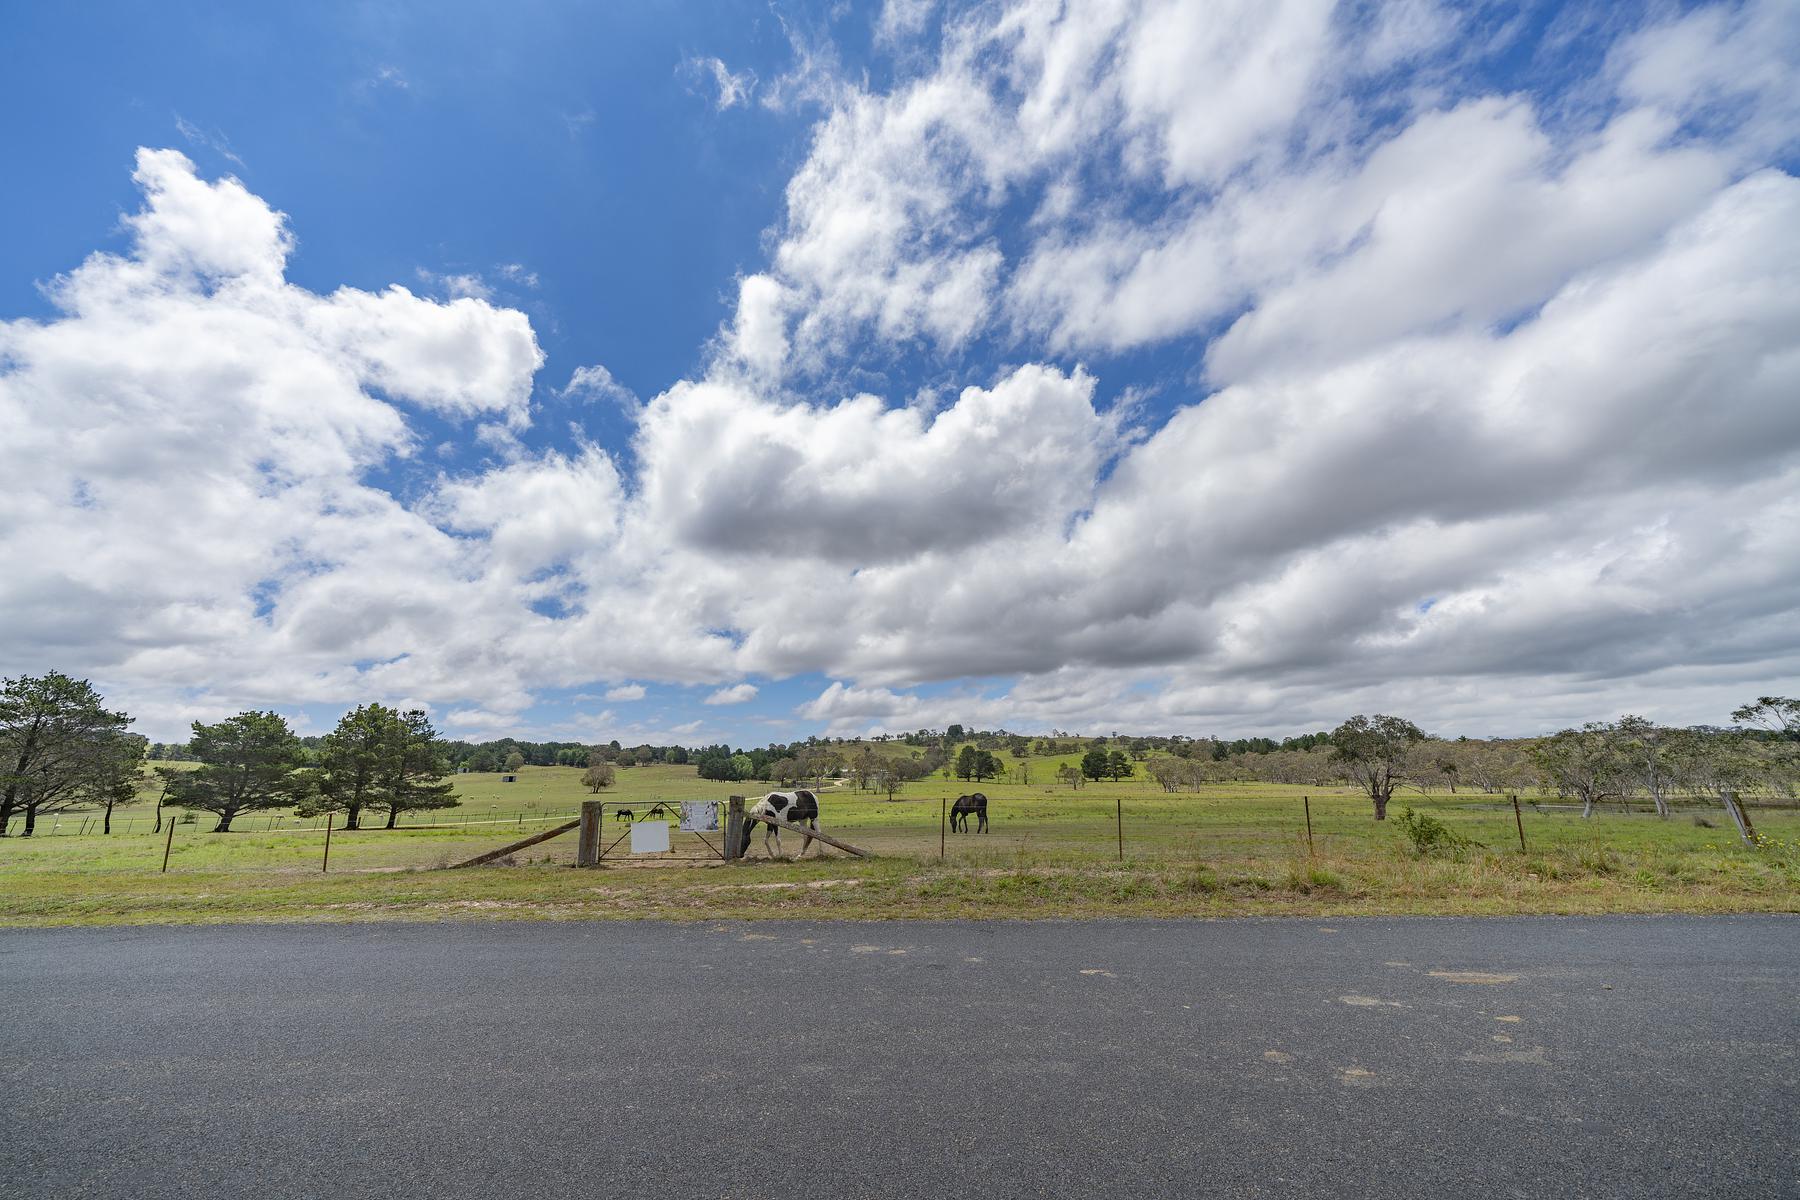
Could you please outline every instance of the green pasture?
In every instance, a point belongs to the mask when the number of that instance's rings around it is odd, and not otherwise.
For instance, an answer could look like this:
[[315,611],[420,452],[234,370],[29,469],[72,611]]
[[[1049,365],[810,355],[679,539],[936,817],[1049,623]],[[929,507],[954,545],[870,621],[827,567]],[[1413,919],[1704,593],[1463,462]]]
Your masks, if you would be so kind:
[[[1418,855],[1395,821],[1373,822],[1368,800],[1348,790],[1249,783],[1168,795],[1144,780],[1068,788],[1031,784],[987,782],[989,834],[942,833],[944,803],[972,786],[936,778],[911,785],[894,799],[838,788],[821,794],[823,828],[879,857],[861,862],[836,853],[802,863],[767,863],[759,831],[747,866],[726,868],[692,835],[676,835],[673,861],[631,857],[621,844],[600,871],[572,871],[573,834],[523,850],[506,866],[436,870],[569,818],[589,798],[576,768],[526,768],[512,785],[491,774],[457,776],[461,808],[410,816],[397,830],[332,831],[330,873],[322,873],[323,824],[282,814],[241,817],[232,834],[211,835],[212,817],[175,825],[167,874],[160,872],[165,837],[149,833],[151,808],[141,802],[117,813],[112,837],[70,832],[82,816],[64,813],[60,832],[0,840],[0,924],[463,917],[839,915],[865,917],[933,915],[1063,916],[1276,913],[1699,911],[1800,910],[1800,809],[1764,805],[1751,810],[1767,848],[1746,848],[1718,806],[1695,805],[1668,821],[1613,805],[1590,820],[1553,801],[1524,802],[1525,852],[1506,798],[1471,793],[1396,796],[1390,817],[1409,806],[1438,819],[1469,843],[1455,854]],[[765,785],[700,782],[690,767],[625,768],[599,799],[642,811],[655,802],[758,794]],[[628,828],[608,818],[608,843]]]

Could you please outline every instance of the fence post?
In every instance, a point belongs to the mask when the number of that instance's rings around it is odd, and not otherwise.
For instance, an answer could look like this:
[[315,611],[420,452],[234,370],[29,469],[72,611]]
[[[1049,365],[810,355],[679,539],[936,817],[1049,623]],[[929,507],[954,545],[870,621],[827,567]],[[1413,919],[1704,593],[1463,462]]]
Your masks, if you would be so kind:
[[940,861],[944,861],[946,846],[945,842],[946,834],[947,810],[947,798],[940,797]]
[[1303,803],[1305,815],[1306,830],[1309,852],[1309,857],[1316,857],[1314,843],[1313,828],[1310,813],[1310,796],[1303,796]]
[[602,801],[582,801],[580,811],[576,863],[578,867],[597,866],[599,862],[601,827]]
[[1123,862],[1122,801],[1122,797],[1116,799],[1116,822],[1118,838],[1118,860]]
[[1508,794],[1514,810],[1520,848],[1522,854],[1527,852],[1522,822],[1522,815],[1518,799],[1516,794]]
[[334,822],[332,813],[328,811],[325,815],[325,835],[323,857],[321,870],[323,874],[328,871],[329,855],[332,829]]
[[738,795],[728,797],[728,806],[725,827],[725,857],[727,862],[739,861],[740,847],[743,841],[745,797]]
[[1724,806],[1736,825],[1744,843],[1752,848],[1756,846],[1756,835],[1747,812],[1743,807],[1735,792],[1728,790],[1721,790],[1720,796]]
[[165,843],[165,851],[162,862],[161,873],[166,873],[168,865],[173,835],[175,829],[176,821],[171,813],[168,822],[167,836]]

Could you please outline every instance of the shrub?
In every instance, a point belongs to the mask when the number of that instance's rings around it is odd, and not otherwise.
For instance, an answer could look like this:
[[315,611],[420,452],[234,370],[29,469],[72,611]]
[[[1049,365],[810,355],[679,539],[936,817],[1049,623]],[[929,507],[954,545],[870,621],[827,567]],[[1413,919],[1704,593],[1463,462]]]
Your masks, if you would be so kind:
[[1442,851],[1455,857],[1479,843],[1456,833],[1443,823],[1430,815],[1416,813],[1410,806],[1403,809],[1395,824],[1412,842],[1415,852],[1421,856]]

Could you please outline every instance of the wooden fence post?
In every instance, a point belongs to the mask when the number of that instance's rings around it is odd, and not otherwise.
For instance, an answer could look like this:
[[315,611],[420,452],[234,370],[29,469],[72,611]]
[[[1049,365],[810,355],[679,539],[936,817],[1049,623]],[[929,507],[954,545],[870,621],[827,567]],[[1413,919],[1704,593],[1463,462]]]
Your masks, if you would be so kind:
[[1514,811],[1521,853],[1526,853],[1526,844],[1522,821],[1522,814],[1516,793],[1509,795]]
[[582,801],[580,810],[576,865],[581,868],[599,865],[602,801]]
[[1303,803],[1305,815],[1306,830],[1309,852],[1309,857],[1316,857],[1314,844],[1313,828],[1310,813],[1310,796],[1303,796]]
[[172,814],[168,820],[168,826],[165,844],[165,851],[162,862],[161,873],[166,873],[172,844],[172,840],[176,822]]
[[940,797],[940,862],[945,859],[945,835],[947,819],[947,798]]
[[327,812],[325,816],[325,833],[323,857],[321,870],[323,874],[328,871],[329,855],[333,823],[333,813]]
[[1754,848],[1757,843],[1757,837],[1748,814],[1737,797],[1736,793],[1730,790],[1721,790],[1720,796],[1724,806],[1736,825],[1742,839],[1746,845]]
[[739,861],[740,848],[744,839],[745,797],[738,795],[729,796],[725,828],[725,858],[728,863]]
[[1116,821],[1118,837],[1118,859],[1122,862],[1124,857],[1123,850],[1122,809],[1122,798],[1116,798]]

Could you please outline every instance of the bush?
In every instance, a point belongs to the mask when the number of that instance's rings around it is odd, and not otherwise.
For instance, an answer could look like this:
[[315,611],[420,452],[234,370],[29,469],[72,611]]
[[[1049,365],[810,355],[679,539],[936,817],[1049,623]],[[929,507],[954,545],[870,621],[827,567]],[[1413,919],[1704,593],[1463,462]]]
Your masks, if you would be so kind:
[[1454,832],[1442,822],[1431,816],[1417,813],[1411,807],[1405,807],[1394,823],[1412,842],[1415,851],[1419,856],[1440,852],[1456,856],[1479,843]]

